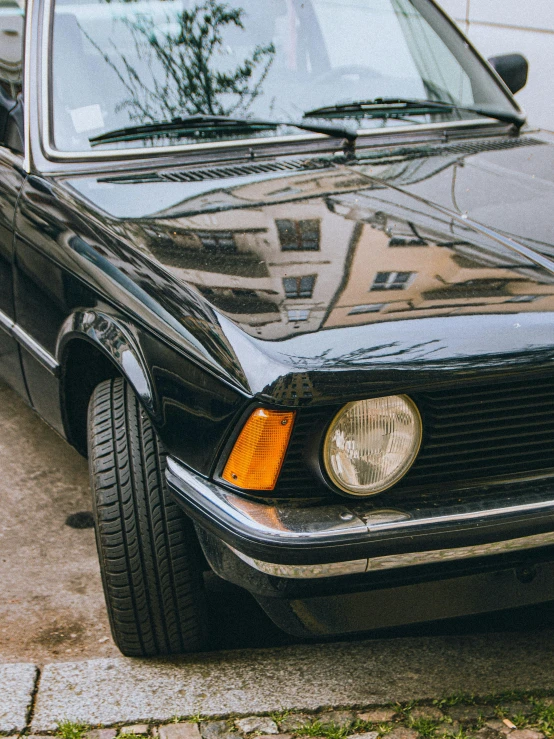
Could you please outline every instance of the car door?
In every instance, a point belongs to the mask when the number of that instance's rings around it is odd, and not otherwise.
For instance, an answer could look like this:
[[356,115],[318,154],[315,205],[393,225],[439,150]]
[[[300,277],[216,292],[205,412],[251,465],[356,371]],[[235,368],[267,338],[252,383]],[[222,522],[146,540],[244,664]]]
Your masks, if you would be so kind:
[[[25,178],[23,166],[23,153],[10,136],[3,136],[0,140],[0,378],[9,384],[26,399],[28,399],[26,386],[23,378],[14,305],[14,231],[13,226],[17,199]],[[11,0],[5,0],[0,9],[0,104],[5,107],[22,106],[23,50],[25,7]]]

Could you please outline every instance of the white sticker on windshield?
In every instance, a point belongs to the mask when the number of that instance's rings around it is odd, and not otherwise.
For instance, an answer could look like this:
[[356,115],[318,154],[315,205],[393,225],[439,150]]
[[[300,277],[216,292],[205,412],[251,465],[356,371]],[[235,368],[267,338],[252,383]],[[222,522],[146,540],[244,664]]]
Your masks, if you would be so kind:
[[76,133],[82,133],[87,132],[104,127],[104,121],[100,105],[96,104],[74,109],[69,111],[71,116]]

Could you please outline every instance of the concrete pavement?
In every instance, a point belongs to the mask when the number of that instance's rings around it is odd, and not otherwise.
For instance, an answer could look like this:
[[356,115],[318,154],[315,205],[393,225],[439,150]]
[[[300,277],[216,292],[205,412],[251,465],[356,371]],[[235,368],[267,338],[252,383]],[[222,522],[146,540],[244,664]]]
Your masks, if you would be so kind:
[[41,662],[67,658],[114,656],[119,654],[112,642],[106,614],[92,529],[74,529],[64,523],[69,515],[91,509],[86,461],[31,411],[15,393],[0,382],[0,498],[2,509],[0,520],[0,661]]
[[6,664],[0,666],[0,732],[8,733],[23,730],[27,725],[34,694],[38,672],[37,668],[30,664]]

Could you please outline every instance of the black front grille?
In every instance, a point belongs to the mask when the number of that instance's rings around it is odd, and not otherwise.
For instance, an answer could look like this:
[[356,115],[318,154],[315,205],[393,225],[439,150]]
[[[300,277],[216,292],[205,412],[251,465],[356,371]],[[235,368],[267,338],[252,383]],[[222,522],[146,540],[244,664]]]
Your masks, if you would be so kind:
[[[385,495],[392,502],[412,497],[412,492],[418,490],[427,493],[444,485],[453,488],[529,474],[550,473],[554,470],[554,377],[535,375],[461,386],[410,394],[419,407],[423,419],[424,437],[420,453],[409,474]],[[312,497],[329,494],[329,488],[318,479],[307,462],[306,448],[315,448],[339,407],[300,409],[277,491],[282,496]]]

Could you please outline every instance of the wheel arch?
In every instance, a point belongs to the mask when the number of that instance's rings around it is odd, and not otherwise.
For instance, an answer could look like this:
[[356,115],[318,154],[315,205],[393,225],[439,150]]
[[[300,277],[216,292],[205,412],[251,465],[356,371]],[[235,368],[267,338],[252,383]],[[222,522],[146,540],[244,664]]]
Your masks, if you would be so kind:
[[63,324],[59,334],[56,349],[56,357],[60,366],[60,402],[66,438],[81,453],[87,455],[87,433],[86,429],[88,404],[95,387],[102,381],[122,375],[132,388],[150,416],[155,416],[153,388],[136,330],[122,319],[98,310],[75,311]]

